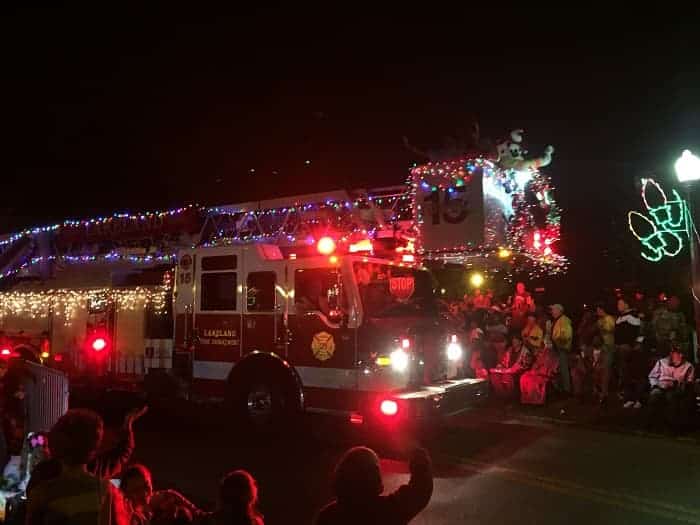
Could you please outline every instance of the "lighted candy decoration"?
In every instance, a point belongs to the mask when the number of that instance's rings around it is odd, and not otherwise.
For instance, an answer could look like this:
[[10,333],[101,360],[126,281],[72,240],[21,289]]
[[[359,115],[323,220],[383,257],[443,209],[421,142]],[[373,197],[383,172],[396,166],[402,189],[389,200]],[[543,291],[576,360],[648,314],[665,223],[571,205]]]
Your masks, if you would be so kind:
[[664,257],[674,257],[682,251],[684,244],[682,239],[690,237],[690,223],[687,206],[676,190],[672,190],[673,199],[669,200],[660,185],[652,179],[642,179],[642,199],[649,215],[648,216],[636,211],[629,211],[628,216],[628,222],[630,231],[642,244],[641,256],[645,259],[654,262],[658,262]]

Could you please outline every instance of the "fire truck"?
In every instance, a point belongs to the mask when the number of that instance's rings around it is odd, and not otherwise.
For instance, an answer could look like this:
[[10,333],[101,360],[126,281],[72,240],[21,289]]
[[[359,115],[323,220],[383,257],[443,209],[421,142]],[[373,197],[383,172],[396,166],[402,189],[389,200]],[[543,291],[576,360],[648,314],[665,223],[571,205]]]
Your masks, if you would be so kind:
[[454,327],[441,317],[430,273],[419,265],[371,255],[370,240],[340,247],[332,237],[322,237],[304,251],[268,244],[222,247],[205,247],[182,251],[179,257],[174,294],[175,348],[191,348],[192,391],[225,398],[233,410],[254,421],[266,421],[305,410],[341,415],[357,423],[375,419],[414,420],[458,411],[487,392],[485,380],[459,377],[465,353]]
[[566,260],[554,251],[559,234],[559,216],[548,178],[532,167],[517,171],[480,156],[413,167],[407,185],[369,190],[335,191],[215,207],[192,206],[161,212],[121,214],[30,229],[0,238],[0,331],[35,339],[40,357],[53,366],[105,385],[115,383],[141,389],[153,378],[174,379],[189,397],[224,400],[234,415],[259,423],[277,421],[308,410],[340,415],[354,422],[414,422],[460,411],[487,393],[487,381],[464,376],[469,349],[435,293],[437,286],[427,266],[449,264],[492,272],[511,272],[527,263],[543,270],[561,270]]

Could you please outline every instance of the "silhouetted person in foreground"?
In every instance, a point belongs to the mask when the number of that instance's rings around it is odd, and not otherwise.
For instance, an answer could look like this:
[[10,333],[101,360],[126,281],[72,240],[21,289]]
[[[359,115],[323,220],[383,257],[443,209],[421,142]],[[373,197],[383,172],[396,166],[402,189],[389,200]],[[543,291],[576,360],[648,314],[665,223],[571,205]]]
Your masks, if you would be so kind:
[[381,495],[384,489],[378,457],[374,451],[365,447],[356,447],[349,450],[338,463],[334,474],[333,487],[336,499],[320,511],[315,525],[370,525],[379,524],[383,525],[406,524],[427,506],[433,491],[433,481],[431,461],[427,452],[421,448],[415,451],[410,462],[411,480],[391,494]]
[[257,511],[258,495],[258,489],[256,481],[251,474],[244,470],[235,470],[224,476],[220,483],[218,499],[217,510],[194,522],[198,525],[264,525],[263,516]]
[[87,465],[95,456],[103,436],[103,420],[93,411],[72,409],[60,418],[51,430],[49,436],[49,447],[54,460],[60,463],[60,471],[56,477],[39,484],[29,493],[26,525],[127,525],[129,519],[121,495],[109,481],[103,480],[88,472]]

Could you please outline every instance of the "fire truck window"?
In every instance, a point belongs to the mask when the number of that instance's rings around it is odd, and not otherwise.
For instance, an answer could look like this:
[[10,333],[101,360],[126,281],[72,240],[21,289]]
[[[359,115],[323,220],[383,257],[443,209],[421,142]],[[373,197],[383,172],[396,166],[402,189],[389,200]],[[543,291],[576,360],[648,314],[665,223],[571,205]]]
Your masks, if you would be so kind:
[[[337,270],[332,270],[325,268],[320,269],[310,269],[296,270],[295,275],[295,306],[297,310],[302,312],[309,311],[319,311],[327,315],[330,311],[328,300],[328,291],[338,284],[338,275]],[[343,294],[340,299],[341,304],[345,305],[345,298]]]
[[235,272],[213,272],[201,274],[201,311],[236,311],[237,275]]
[[247,310],[250,312],[272,312],[275,308],[275,287],[276,277],[275,272],[253,272],[248,274],[247,281]]
[[231,270],[237,270],[237,259],[236,255],[227,255],[225,256],[211,256],[202,258],[202,271]]

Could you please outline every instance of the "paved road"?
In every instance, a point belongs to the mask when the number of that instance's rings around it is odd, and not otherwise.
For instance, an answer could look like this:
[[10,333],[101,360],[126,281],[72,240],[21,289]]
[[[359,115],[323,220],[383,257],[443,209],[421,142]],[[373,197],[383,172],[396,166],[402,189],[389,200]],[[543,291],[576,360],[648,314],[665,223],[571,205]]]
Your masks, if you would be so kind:
[[[571,426],[549,425],[528,419],[495,421],[482,419],[474,412],[459,417],[442,436],[428,444],[436,464],[436,489],[429,507],[415,520],[415,524],[472,523],[486,524],[599,523],[631,524],[700,523],[700,449],[693,442],[593,431]],[[230,468],[248,468],[259,480],[266,523],[309,523],[316,510],[329,499],[328,480],[336,459],[348,445],[364,442],[368,437],[355,434],[336,422],[310,417],[299,436],[280,435],[264,443],[246,444],[235,431],[226,427],[224,414],[197,411],[194,419],[183,410],[168,417],[153,417],[138,424],[137,458],[152,468],[157,487],[176,487],[205,507],[214,504],[217,479]],[[387,490],[407,481],[406,465],[398,453],[382,450]],[[390,438],[383,437],[374,446],[390,442]]]

